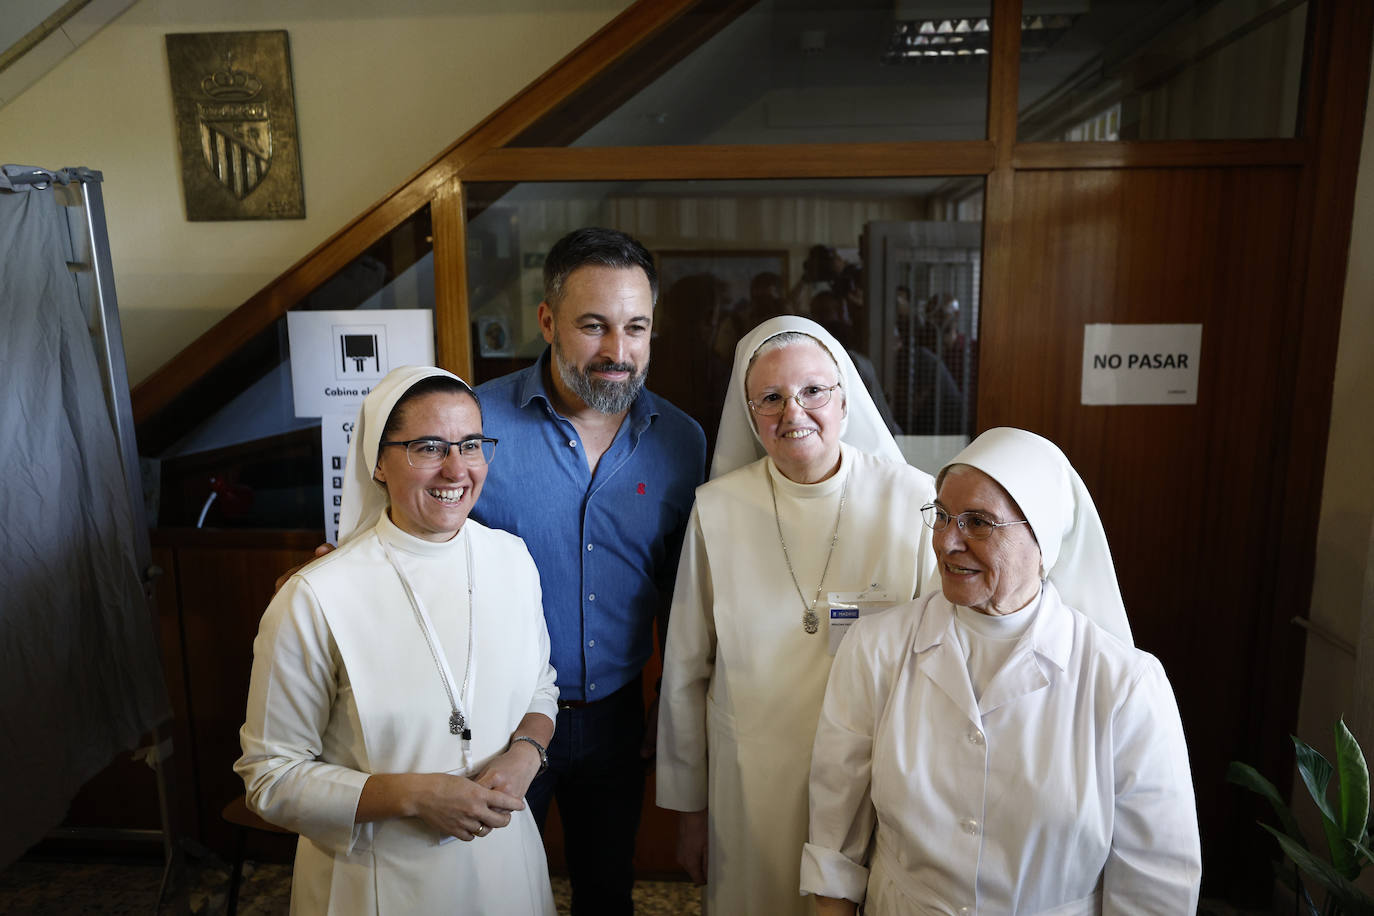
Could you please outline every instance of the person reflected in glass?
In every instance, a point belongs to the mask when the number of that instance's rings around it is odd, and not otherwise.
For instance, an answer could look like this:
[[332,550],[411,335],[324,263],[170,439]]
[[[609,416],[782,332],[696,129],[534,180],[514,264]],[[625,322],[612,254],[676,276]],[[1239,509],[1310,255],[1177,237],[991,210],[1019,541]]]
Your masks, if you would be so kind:
[[1195,801],[1180,716],[1166,675],[1155,657],[1134,648],[1104,531],[1084,483],[1055,444],[1022,429],[998,428],[984,433],[939,472],[937,498],[921,511],[933,533],[941,587],[912,603],[858,622],[846,637],[833,666],[815,738],[810,785],[810,835],[802,861],[802,892],[816,895],[817,913],[882,915],[935,913],[1180,914],[1196,912],[1201,869]]
[[237,771],[245,782],[248,806],[266,820],[300,834],[292,882],[292,912],[440,914],[454,911],[551,915],[555,911],[540,834],[522,796],[546,761],[558,698],[537,570],[521,539],[470,520],[497,443],[483,434],[481,409],[474,391],[452,374],[431,367],[405,367],[391,371],[363,401],[350,443],[337,548],[293,574],[270,603],[259,626]]
[[669,620],[658,734],[657,802],[680,813],[678,857],[694,881],[705,884],[705,910],[714,913],[804,914],[812,907],[798,892],[798,866],[807,829],[807,782],[812,741],[831,657],[843,629],[831,623],[832,596],[866,593],[875,605],[908,601],[935,573],[930,530],[910,522],[934,495],[930,476],[906,464],[842,345],[815,322],[785,315],[754,328],[738,345],[709,482],[699,487],[685,538]]

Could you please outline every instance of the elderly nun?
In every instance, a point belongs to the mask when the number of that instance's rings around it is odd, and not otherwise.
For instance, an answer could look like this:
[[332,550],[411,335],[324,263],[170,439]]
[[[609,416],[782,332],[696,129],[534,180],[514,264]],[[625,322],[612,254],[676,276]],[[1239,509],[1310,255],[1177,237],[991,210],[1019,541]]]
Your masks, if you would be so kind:
[[680,811],[679,857],[695,881],[706,883],[706,910],[722,914],[810,914],[812,904],[798,892],[798,867],[807,829],[807,786],[812,742],[830,663],[845,624],[864,612],[909,601],[935,573],[928,529],[911,522],[935,493],[930,476],[906,464],[843,347],[819,325],[805,318],[783,316],[765,321],[739,342],[710,480],[698,489],[682,552],[668,630],[658,738],[657,799],[660,806]]
[[1133,647],[1105,535],[1083,481],[1053,442],[1023,430],[988,430],[939,472],[937,497],[922,513],[933,534],[942,588],[909,605],[858,623],[849,634],[833,666],[816,736],[810,785],[810,837],[802,860],[802,891],[817,895],[817,912],[882,914],[971,913],[1003,914],[1194,913],[1200,881],[1200,851],[1193,789],[1179,713],[1165,673],[1156,658]]

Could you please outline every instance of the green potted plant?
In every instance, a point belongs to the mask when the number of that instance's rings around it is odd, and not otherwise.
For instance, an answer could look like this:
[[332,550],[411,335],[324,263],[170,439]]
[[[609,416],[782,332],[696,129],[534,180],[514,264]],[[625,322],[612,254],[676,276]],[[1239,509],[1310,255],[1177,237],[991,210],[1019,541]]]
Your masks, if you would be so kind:
[[[1226,780],[1262,795],[1270,804],[1280,821],[1280,828],[1260,824],[1275,837],[1282,851],[1295,866],[1294,889],[1300,907],[1307,916],[1374,916],[1374,898],[1360,890],[1354,883],[1364,866],[1374,860],[1370,838],[1370,780],[1365,758],[1356,740],[1341,719],[1335,727],[1336,749],[1335,767],[1311,746],[1294,736],[1298,770],[1321,815],[1329,859],[1313,851],[1303,835],[1290,808],[1283,801],[1274,785],[1250,766],[1234,760],[1230,765]],[[1302,878],[1326,889],[1324,906],[1318,910]],[[1335,804],[1327,795],[1333,771],[1338,777]]]

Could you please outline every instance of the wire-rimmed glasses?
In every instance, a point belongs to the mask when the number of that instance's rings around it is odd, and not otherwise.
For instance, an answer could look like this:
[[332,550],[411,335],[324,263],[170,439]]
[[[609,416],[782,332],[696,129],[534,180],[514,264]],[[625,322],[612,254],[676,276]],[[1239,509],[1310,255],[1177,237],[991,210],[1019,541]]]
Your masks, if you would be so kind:
[[779,392],[769,392],[762,395],[758,401],[749,400],[747,403],[753,412],[761,416],[776,416],[783,412],[789,399],[794,400],[804,410],[812,410],[822,408],[830,402],[834,390],[843,386],[838,382],[831,386],[810,385],[804,386],[792,395],[786,395]]
[[476,467],[488,464],[493,460],[498,439],[489,437],[470,437],[463,440],[451,441],[429,437],[403,441],[395,440],[379,442],[380,446],[400,446],[405,448],[407,460],[410,466],[417,469],[430,469],[440,466],[446,461],[451,449],[456,448],[460,458],[467,465]]
[[1000,522],[980,512],[971,510],[952,516],[942,507],[931,502],[920,509],[924,523],[934,531],[942,531],[953,521],[967,538],[974,540],[984,540],[989,538],[996,529],[1019,524],[1029,524],[1028,520],[1023,519],[1007,522]]

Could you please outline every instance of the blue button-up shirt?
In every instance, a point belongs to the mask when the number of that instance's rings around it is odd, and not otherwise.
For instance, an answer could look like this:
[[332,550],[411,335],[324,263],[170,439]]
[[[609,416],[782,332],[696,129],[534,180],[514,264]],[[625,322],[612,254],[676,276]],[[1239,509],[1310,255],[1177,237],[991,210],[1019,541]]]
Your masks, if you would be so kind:
[[652,653],[654,616],[670,600],[683,535],[697,486],[705,479],[705,438],[698,424],[684,412],[645,390],[635,399],[624,422],[592,475],[574,424],[556,412],[543,380],[550,356],[548,348],[534,366],[479,385],[484,434],[501,440],[472,517],[485,525],[510,531],[523,538],[539,569],[554,666],[561,699],[593,701],[609,695],[637,676]]

